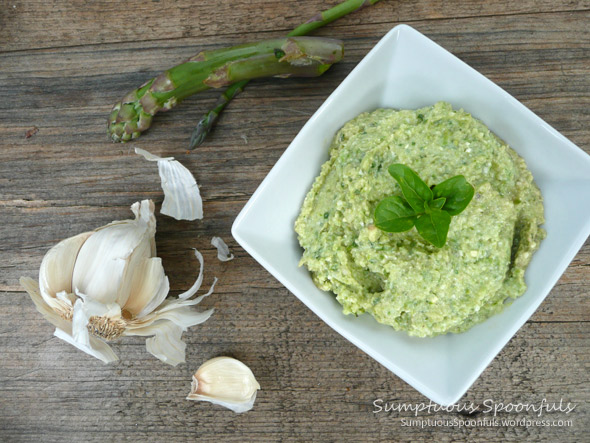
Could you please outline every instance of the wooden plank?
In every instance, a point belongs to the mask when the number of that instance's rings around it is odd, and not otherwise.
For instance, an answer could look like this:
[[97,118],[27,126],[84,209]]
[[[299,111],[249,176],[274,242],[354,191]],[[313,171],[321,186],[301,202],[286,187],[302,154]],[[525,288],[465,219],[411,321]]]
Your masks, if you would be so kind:
[[[584,403],[590,395],[588,384],[590,322],[530,323],[522,328],[460,402],[477,404],[484,411],[484,401],[538,403],[544,398],[550,402],[570,402],[579,408],[572,415],[549,414],[550,418],[574,420],[571,428],[518,427],[426,428],[402,427],[401,420],[411,418],[413,413],[375,413],[374,401],[428,404],[428,400],[334,332],[283,288],[265,288],[249,286],[239,293],[227,292],[221,280],[217,293],[203,302],[203,308],[214,306],[218,312],[208,321],[184,334],[188,344],[187,364],[174,368],[166,366],[146,353],[142,338],[128,338],[113,346],[123,360],[112,365],[105,365],[51,336],[52,328],[40,318],[25,294],[9,292],[0,298],[0,350],[3,360],[0,387],[1,399],[10,398],[10,405],[2,408],[0,427],[3,437],[11,441],[41,439],[45,441],[98,441],[110,438],[155,441],[168,437],[183,441],[196,437],[205,441],[233,441],[296,440],[313,435],[315,441],[333,441],[345,434],[353,441],[414,441],[430,435],[438,441],[453,438],[458,431],[465,439],[487,441],[582,441],[590,422]],[[201,362],[216,355],[233,355],[251,366],[262,387],[254,409],[247,414],[237,415],[204,403],[193,403],[183,400],[190,388],[190,375]],[[466,417],[453,412],[420,415],[452,420]],[[499,418],[535,418],[534,414],[504,413]],[[252,270],[251,263],[233,263],[234,269]]]
[[[257,40],[266,32],[286,32],[329,6],[336,5],[340,1],[300,0],[294,8],[293,3],[276,0],[262,0],[255,3],[244,0],[237,0],[232,2],[196,3],[187,0],[171,1],[126,1],[123,6],[120,2],[42,1],[26,1],[13,0],[5,2],[0,20],[0,51],[133,41],[166,40],[242,34],[257,32]],[[435,20],[452,18],[523,14],[586,10],[590,9],[589,0],[541,0],[481,2],[477,0],[469,0],[458,3],[441,0],[428,0],[419,2],[395,1],[383,1],[360,13],[344,18],[330,27],[334,30],[347,25],[411,22],[423,20]]]

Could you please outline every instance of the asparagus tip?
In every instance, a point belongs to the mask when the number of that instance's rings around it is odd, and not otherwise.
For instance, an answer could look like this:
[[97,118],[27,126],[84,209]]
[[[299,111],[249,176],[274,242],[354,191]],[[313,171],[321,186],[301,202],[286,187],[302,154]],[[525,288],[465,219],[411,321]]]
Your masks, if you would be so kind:
[[214,112],[209,112],[201,118],[196,127],[193,131],[189,143],[189,150],[192,150],[201,145],[204,141],[209,133],[212,129],[215,122],[217,118],[217,114]]

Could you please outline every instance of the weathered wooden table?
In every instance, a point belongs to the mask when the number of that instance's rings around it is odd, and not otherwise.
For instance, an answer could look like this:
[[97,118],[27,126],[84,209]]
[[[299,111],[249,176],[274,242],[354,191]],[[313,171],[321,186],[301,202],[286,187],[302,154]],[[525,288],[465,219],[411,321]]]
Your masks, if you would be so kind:
[[[112,144],[105,137],[105,119],[114,101],[147,79],[204,48],[216,48],[285,34],[302,20],[337,1],[221,0],[214,2],[167,1],[87,2],[12,0],[0,4],[0,412],[0,441],[241,441],[286,440],[309,441],[455,441],[587,441],[590,424],[590,282],[590,246],[587,242],[536,314],[520,330],[460,402],[483,406],[486,400],[507,403],[565,402],[578,405],[572,413],[544,414],[542,418],[571,420],[571,426],[406,426],[412,412],[375,413],[375,399],[415,406],[428,400],[326,326],[236,244],[229,231],[234,218],[308,118],[377,41],[397,23],[409,23],[503,87],[576,144],[590,153],[590,1],[383,1],[315,32],[345,39],[346,59],[319,79],[263,80],[253,84],[228,108],[211,138],[194,152],[186,153],[188,137],[199,116],[216,100],[217,92],[205,93],[158,117],[150,132],[130,144]],[[198,266],[190,248],[196,247],[206,256],[205,283],[219,276],[217,291],[202,304],[217,309],[211,320],[186,332],[187,363],[173,369],[147,354],[143,338],[128,338],[113,346],[122,359],[109,367],[53,337],[53,328],[42,318],[18,283],[19,276],[36,277],[43,254],[59,240],[118,219],[130,218],[129,204],[148,197],[160,205],[163,199],[156,167],[133,154],[135,146],[178,159],[196,174],[204,200],[205,220],[183,223],[158,214],[157,245],[175,294],[191,285]],[[253,410],[241,416],[207,403],[186,402],[192,372],[204,361],[218,355],[231,355],[250,365],[263,388]],[[224,237],[237,257],[232,262],[220,263],[209,241],[213,235]],[[419,413],[419,419],[465,420],[457,412]],[[535,413],[501,413],[504,419],[537,418]],[[35,126],[39,131],[28,139],[25,134]]]

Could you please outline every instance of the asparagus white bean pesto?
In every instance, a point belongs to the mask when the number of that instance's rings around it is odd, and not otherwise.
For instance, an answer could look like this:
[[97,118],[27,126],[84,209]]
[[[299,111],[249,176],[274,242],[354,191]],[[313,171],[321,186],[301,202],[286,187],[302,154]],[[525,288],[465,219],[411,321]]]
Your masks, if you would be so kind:
[[523,159],[479,121],[443,102],[417,110],[380,109],[360,115],[348,123],[336,134],[330,149],[330,159],[323,166],[303,204],[295,228],[304,251],[301,263],[309,269],[316,285],[321,289],[333,292],[347,314],[369,313],[379,322],[421,337],[464,331],[503,309],[507,302],[522,295],[526,289],[524,274],[534,252],[545,235],[542,197]]

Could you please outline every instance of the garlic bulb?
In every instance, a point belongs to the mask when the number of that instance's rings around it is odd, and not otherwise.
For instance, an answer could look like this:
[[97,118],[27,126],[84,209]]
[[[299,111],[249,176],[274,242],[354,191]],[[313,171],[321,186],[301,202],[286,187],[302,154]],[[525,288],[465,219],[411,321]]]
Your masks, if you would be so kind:
[[238,414],[252,409],[258,391],[260,387],[249,367],[240,361],[230,357],[218,357],[210,360],[201,365],[193,376],[190,393],[186,398],[190,400],[206,401],[229,408]]
[[131,209],[135,215],[135,220],[115,221],[94,231],[81,234],[62,241],[48,251],[41,263],[38,285],[33,279],[23,277],[19,280],[31,297],[39,312],[57,328],[54,335],[106,363],[119,359],[106,342],[125,336],[148,336],[146,347],[149,352],[161,360],[174,366],[185,361],[185,344],[181,339],[182,333],[189,327],[206,321],[214,311],[197,312],[191,308],[213,291],[216,279],[208,292],[197,298],[191,298],[199,289],[203,279],[203,257],[195,249],[195,254],[200,263],[199,277],[191,288],[174,299],[166,299],[169,289],[169,283],[160,258],[156,256],[155,238],[156,226],[153,201],[148,200],[132,204]]

